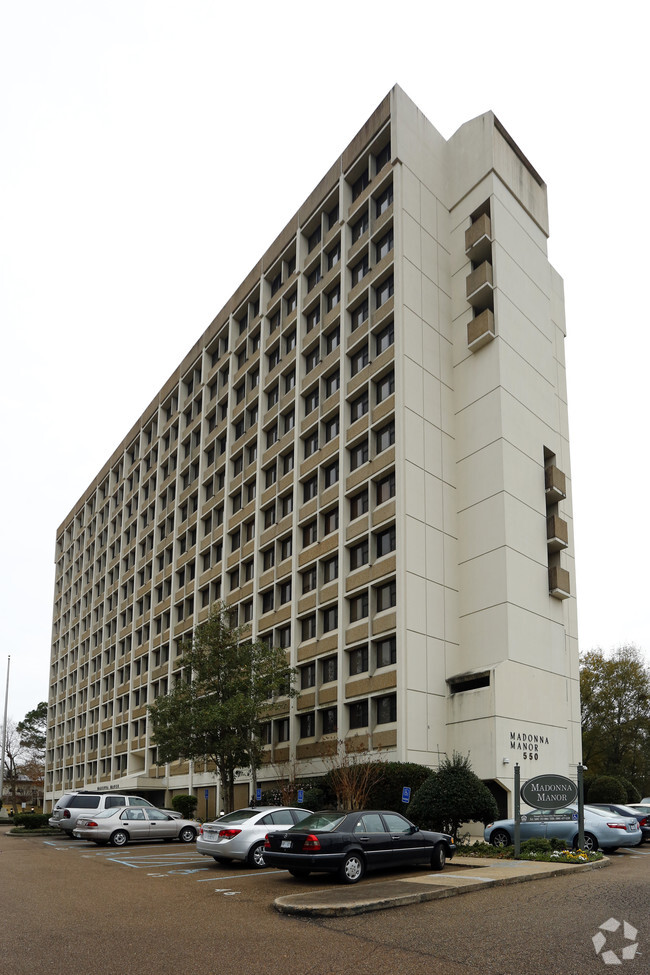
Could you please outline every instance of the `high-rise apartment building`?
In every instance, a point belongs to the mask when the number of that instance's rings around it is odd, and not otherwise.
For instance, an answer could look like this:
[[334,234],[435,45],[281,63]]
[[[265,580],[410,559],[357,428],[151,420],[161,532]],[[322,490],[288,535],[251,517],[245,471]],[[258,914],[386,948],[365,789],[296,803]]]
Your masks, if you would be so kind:
[[[261,785],[290,764],[304,777],[319,773],[339,741],[358,735],[371,751],[436,767],[442,754],[470,753],[473,766],[506,808],[517,760],[524,771],[570,773],[581,754],[562,282],[547,260],[547,187],[495,116],[487,112],[445,140],[398,87],[390,92],[156,396],[63,522],[57,533],[46,787],[49,800],[68,788],[118,787],[167,801],[172,791],[198,791],[200,815],[213,814],[219,802],[214,774],[202,763],[158,767],[145,706],[167,692],[180,672],[177,648],[219,600],[227,601],[256,636],[286,648],[298,672],[298,694],[267,721]],[[236,799],[248,800],[249,778],[243,769]]]

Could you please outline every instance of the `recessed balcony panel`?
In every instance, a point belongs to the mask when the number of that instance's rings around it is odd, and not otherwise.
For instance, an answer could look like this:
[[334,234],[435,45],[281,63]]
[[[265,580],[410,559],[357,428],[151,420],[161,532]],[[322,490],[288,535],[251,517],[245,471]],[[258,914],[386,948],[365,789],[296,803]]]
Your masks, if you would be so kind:
[[555,514],[547,518],[547,544],[549,552],[556,552],[566,548],[568,545],[568,526],[566,521]]
[[484,261],[469,274],[466,280],[466,294],[467,300],[472,307],[481,309],[492,305],[493,297],[493,281],[492,266],[488,261]]
[[482,312],[470,321],[467,326],[467,340],[469,348],[473,353],[495,338],[495,331],[494,314],[490,308],[485,308]]
[[555,598],[564,599],[570,597],[570,578],[568,570],[564,569],[559,566],[551,566],[548,571],[549,575],[549,594]]
[[482,214],[477,220],[472,223],[465,233],[465,249],[467,257],[475,264],[479,264],[486,260],[489,260],[491,255],[491,226],[490,217],[486,214]]
[[545,468],[545,489],[547,505],[556,503],[566,498],[566,478],[565,474],[552,464]]

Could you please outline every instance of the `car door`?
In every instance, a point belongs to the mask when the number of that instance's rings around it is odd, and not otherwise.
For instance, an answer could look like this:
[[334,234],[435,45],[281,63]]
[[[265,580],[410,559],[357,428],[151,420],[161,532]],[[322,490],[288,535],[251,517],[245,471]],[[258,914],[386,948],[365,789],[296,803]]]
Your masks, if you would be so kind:
[[414,828],[412,824],[398,813],[383,813],[382,817],[385,821],[391,837],[392,851],[391,859],[395,866],[418,862],[422,862],[427,856],[427,843],[426,838],[420,830]]
[[520,826],[520,831],[521,840],[526,840],[538,837],[545,837],[547,824],[544,818],[548,813],[543,810],[535,810],[537,811],[528,812],[522,815],[522,820]]
[[177,837],[180,828],[176,820],[156,808],[137,810],[143,812],[147,819],[149,826],[149,837],[152,839]]
[[370,869],[390,866],[392,862],[393,845],[390,833],[381,816],[377,813],[359,813],[352,829],[355,841],[359,842],[364,852],[367,864]]
[[145,817],[144,810],[130,807],[127,807],[120,815],[120,821],[124,826],[128,833],[131,841],[148,841],[150,829],[149,824]]

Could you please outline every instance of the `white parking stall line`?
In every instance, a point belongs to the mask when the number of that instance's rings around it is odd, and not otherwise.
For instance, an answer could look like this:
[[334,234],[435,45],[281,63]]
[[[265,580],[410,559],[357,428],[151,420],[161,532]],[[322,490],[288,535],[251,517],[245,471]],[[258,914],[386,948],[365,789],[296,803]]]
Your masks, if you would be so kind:
[[[258,875],[258,871],[252,871],[248,873],[239,875],[224,874],[220,875],[213,875],[208,878],[202,878],[196,881],[198,882],[211,882],[216,880],[231,879],[237,879],[252,878]],[[287,873],[283,870],[275,870],[277,871],[263,870],[263,876],[268,876],[276,874]]]

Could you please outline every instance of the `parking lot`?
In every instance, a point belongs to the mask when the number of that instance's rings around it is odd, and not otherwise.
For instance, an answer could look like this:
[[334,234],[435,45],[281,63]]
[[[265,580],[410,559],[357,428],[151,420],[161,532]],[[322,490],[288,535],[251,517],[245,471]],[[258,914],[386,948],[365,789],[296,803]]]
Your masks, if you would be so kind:
[[[13,975],[54,975],[94,971],[97,965],[143,974],[176,975],[182,965],[198,975],[267,973],[326,975],[351,972],[393,975],[395,971],[447,975],[526,975],[546,970],[556,975],[592,973],[602,962],[595,956],[591,939],[601,923],[616,916],[638,927],[642,956],[625,964],[630,973],[645,971],[643,960],[650,948],[650,930],[646,909],[650,864],[650,845],[613,856],[610,868],[508,887],[496,887],[453,898],[356,917],[307,920],[280,916],[272,906],[275,898],[307,888],[333,888],[332,878],[322,875],[297,882],[284,871],[254,870],[235,863],[225,867],[197,854],[192,844],[134,844],[120,850],[57,837],[11,838],[0,832],[0,908],[3,926],[3,955]],[[380,875],[384,879],[413,876],[419,869]],[[362,881],[359,888],[378,879],[377,873]]]

